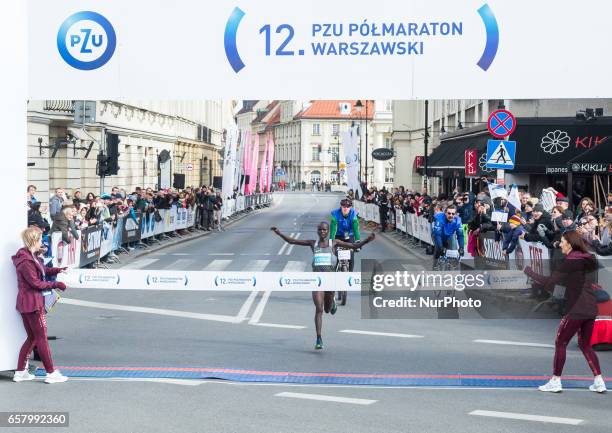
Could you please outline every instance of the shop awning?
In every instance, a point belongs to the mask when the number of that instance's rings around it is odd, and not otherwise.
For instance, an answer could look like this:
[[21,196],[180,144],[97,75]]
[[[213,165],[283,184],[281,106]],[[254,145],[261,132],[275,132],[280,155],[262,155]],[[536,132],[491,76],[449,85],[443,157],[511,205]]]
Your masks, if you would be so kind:
[[605,174],[612,174],[612,137],[608,137],[596,146],[569,161],[569,167],[573,173]]
[[612,136],[612,117],[600,117],[587,122],[567,117],[565,118],[517,118],[517,129],[510,139],[517,142],[515,170],[508,170],[513,173],[547,174],[567,172],[568,163],[600,145],[608,136]]
[[[484,160],[484,154],[486,154],[486,144],[489,137],[487,131],[479,131],[477,132],[456,137],[452,137],[442,140],[441,144],[432,152],[428,159],[428,172],[429,176],[442,176],[449,175],[454,176],[456,175],[465,176],[465,151],[468,149],[476,149],[479,157],[479,162]],[[479,175],[483,175],[484,161],[482,167],[479,167]]]
[[[612,117],[601,117],[588,121],[577,120],[572,116],[562,118],[517,118],[517,128],[509,139],[517,142],[515,168],[507,171],[513,173],[544,174],[558,174],[567,173],[570,161],[604,164],[612,159],[612,143],[606,139],[612,136]],[[428,158],[428,175],[433,176],[464,176],[464,153],[467,148],[477,149],[479,160],[478,176],[494,173],[494,170],[485,171],[486,148],[488,139],[493,139],[486,130],[473,133],[467,132],[463,135],[445,138]],[[578,160],[579,156],[590,154],[591,149],[593,153],[589,160]],[[581,172],[597,172],[584,165],[584,170],[577,166]]]

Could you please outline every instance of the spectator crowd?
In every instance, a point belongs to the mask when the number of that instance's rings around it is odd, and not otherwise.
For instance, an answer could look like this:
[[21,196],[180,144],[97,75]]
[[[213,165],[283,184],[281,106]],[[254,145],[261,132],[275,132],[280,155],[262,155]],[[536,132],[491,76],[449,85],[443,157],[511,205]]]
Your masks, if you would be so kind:
[[[436,197],[407,190],[402,186],[391,190],[363,186],[362,202],[378,205],[381,231],[387,230],[391,226],[395,230],[395,213],[397,209],[404,214],[414,214],[432,222],[435,214],[442,212],[449,206],[454,205],[461,223],[467,225],[468,233],[467,249],[474,256],[478,255],[476,244],[480,235],[489,232],[495,233],[497,239],[502,241],[504,255],[512,253],[516,247],[519,239],[531,242],[542,242],[547,248],[559,249],[562,234],[569,231],[575,231],[580,234],[593,253],[604,255],[612,255],[612,193],[611,191],[598,207],[590,197],[583,197],[576,203],[571,203],[565,195],[551,188],[547,189],[554,195],[554,206],[546,210],[543,200],[533,196],[527,191],[519,191],[520,207],[512,205],[507,198],[496,197],[492,200],[488,185],[484,187],[482,192],[475,194],[471,192],[455,192],[450,195],[440,195]],[[495,221],[493,213],[496,211],[505,215],[504,221]],[[347,194],[352,200],[356,196],[351,189]]]
[[[37,227],[43,232],[43,244],[47,249],[47,255],[50,254],[50,235],[60,231],[63,241],[68,243],[79,236],[80,230],[90,226],[107,224],[116,225],[119,218],[123,217],[130,218],[138,225],[140,218],[154,218],[160,222],[159,210],[176,208],[190,208],[195,211],[195,230],[211,231],[216,229],[222,231],[222,217],[223,199],[220,192],[210,187],[187,188],[181,191],[166,189],[156,191],[151,188],[136,187],[133,192],[129,193],[114,186],[110,192],[97,195],[91,192],[84,195],[78,188],[69,193],[58,187],[45,205],[37,196],[37,187],[29,184],[27,192],[27,202],[28,208],[27,225]],[[129,244],[127,249],[134,249]],[[235,192],[233,198],[239,193]]]

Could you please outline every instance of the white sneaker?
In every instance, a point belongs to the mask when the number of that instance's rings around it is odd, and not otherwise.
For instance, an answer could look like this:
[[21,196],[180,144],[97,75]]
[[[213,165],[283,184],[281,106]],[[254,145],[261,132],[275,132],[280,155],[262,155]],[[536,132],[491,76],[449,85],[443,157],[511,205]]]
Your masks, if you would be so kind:
[[35,376],[29,373],[29,372],[27,368],[21,371],[16,370],[14,374],[13,381],[16,382],[28,381],[32,380],[36,377]]
[[595,376],[594,382],[591,386],[590,384],[589,390],[594,392],[601,393],[605,393],[607,390],[605,383],[602,377],[601,376],[597,376],[596,378]]
[[46,377],[44,381],[44,382],[49,384],[66,382],[69,378],[63,375],[62,375],[60,371],[56,369],[51,373],[47,373]]
[[561,380],[558,378],[551,378],[547,383],[543,385],[538,387],[539,390],[543,392],[550,392],[557,393],[562,392],[562,387]]

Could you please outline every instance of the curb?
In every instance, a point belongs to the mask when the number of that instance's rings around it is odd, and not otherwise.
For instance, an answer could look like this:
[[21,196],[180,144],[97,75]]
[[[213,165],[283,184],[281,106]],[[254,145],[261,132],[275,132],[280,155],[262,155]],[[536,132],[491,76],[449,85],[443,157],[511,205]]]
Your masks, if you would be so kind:
[[[210,235],[213,231],[203,231],[198,229],[193,232],[186,230],[187,233],[168,240],[162,241],[162,244],[155,244],[144,249],[120,255],[121,262],[105,264],[108,269],[113,269],[118,265],[122,266],[133,260],[178,244],[202,238]],[[229,227],[247,217],[266,209],[270,209],[271,206],[251,210],[245,213],[239,214],[235,217],[230,217],[223,226],[225,228]]]

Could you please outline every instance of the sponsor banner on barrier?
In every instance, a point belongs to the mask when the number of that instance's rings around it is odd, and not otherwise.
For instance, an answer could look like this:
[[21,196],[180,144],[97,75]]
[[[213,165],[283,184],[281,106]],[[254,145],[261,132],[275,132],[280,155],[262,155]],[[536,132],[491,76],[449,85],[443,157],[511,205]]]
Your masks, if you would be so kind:
[[195,214],[194,208],[189,208],[187,209],[186,218],[186,226],[189,227],[193,227],[195,222],[194,216],[194,212]]
[[[191,208],[181,208],[173,207],[169,209],[158,210],[162,221],[156,222],[154,213],[137,214],[137,222],[129,216],[123,216],[118,218],[115,225],[106,222],[101,226],[90,226],[81,230],[79,240],[75,239],[70,243],[63,242],[61,233],[57,232],[51,235],[51,254],[53,258],[53,266],[75,268],[81,267],[94,262],[114,251],[119,250],[124,243],[135,242],[156,235],[194,226],[195,220],[195,210]],[[238,199],[226,201],[229,211],[235,212],[239,203],[244,203],[245,196]],[[255,196],[262,205],[269,204],[272,199],[271,193]]]
[[126,217],[122,219],[124,220],[122,238],[121,243],[127,243],[136,242],[140,240],[141,231],[140,226],[140,222],[136,221],[130,217]]
[[102,229],[102,239],[100,249],[100,257],[103,257],[109,254],[112,250],[112,246],[115,229],[112,224],[104,223]]
[[155,223],[154,231],[154,235],[159,235],[165,232],[166,230],[166,222],[169,217],[167,216],[167,212],[169,212],[165,209],[160,209],[162,210],[158,210],[159,215],[162,219],[160,221]]
[[51,237],[51,250],[53,259],[52,262],[54,267],[65,267],[72,268],[79,267],[80,257],[80,239],[73,238],[70,243],[64,242],[62,239],[62,234],[59,232],[54,232]]
[[396,228],[403,232],[406,232],[406,224],[403,212],[399,209],[395,209],[396,221]]
[[119,218],[115,227],[115,230],[113,236],[112,250],[115,251],[121,248],[122,242],[123,231],[124,223],[125,218]]
[[141,239],[145,239],[150,237],[155,234],[155,230],[156,222],[153,213],[144,213],[141,218]]
[[100,252],[102,240],[102,229],[98,226],[90,226],[80,231],[80,240],[81,242],[79,266],[85,266],[98,260],[100,256]]

